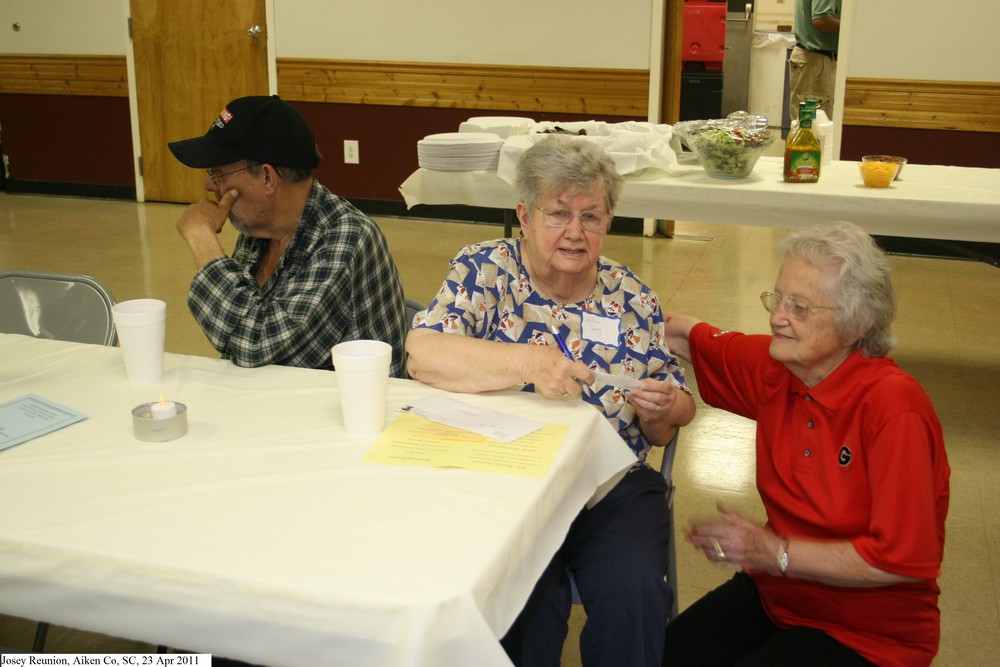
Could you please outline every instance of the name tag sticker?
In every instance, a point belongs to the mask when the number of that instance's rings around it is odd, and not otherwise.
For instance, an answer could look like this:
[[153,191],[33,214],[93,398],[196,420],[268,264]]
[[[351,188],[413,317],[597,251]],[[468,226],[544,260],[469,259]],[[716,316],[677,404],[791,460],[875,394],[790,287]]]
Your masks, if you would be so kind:
[[584,312],[582,319],[582,337],[588,340],[606,345],[612,347],[619,347],[620,323],[620,319],[603,316],[588,312]]

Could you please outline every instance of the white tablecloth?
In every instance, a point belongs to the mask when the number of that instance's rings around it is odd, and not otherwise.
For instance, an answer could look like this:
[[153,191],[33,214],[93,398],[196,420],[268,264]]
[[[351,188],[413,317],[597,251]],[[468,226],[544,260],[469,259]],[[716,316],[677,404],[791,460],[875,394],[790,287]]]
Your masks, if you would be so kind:
[[[635,459],[597,410],[578,401],[557,402],[518,392],[458,396],[462,400],[546,422],[570,424],[569,432],[544,480],[455,469],[398,467],[362,462],[375,437],[346,436],[342,426],[333,372],[277,367],[242,369],[222,360],[167,354],[165,381],[148,387],[127,382],[119,349],[0,335],[0,403],[31,393],[85,412],[87,420],[0,452],[0,612],[275,666],[509,665],[496,639],[508,629],[577,513],[599,484]],[[189,434],[164,444],[138,441],[132,435],[131,408],[161,395],[188,405]],[[403,403],[437,391],[413,381],[393,380],[390,386],[390,420]]]
[[[1000,242],[1000,169],[969,168],[906,164],[900,179],[887,189],[866,188],[861,181],[857,162],[835,161],[823,167],[819,183],[793,184],[782,181],[782,158],[763,157],[747,179],[712,179],[699,167],[679,169],[676,175],[655,168],[627,178],[616,212],[618,216],[770,227],[796,227],[815,222],[850,219],[872,234],[903,237],[988,242]],[[408,208],[420,204],[445,205],[459,204],[492,208],[513,209],[517,203],[512,186],[492,172],[442,172],[418,169],[399,187]]]

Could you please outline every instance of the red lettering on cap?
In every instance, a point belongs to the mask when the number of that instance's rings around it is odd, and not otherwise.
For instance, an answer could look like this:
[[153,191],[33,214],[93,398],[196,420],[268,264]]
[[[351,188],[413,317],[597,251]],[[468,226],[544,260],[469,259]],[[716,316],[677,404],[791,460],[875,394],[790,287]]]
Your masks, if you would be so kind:
[[231,121],[234,116],[228,109],[229,108],[224,108],[213,123],[213,126],[221,130]]

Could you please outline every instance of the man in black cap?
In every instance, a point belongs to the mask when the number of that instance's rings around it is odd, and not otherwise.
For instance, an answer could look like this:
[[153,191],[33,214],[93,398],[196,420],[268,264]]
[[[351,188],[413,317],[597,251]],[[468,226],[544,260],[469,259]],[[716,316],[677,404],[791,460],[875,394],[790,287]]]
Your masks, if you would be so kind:
[[[190,205],[177,222],[178,231],[188,244],[198,268],[187,299],[192,313],[216,349],[237,365],[250,367],[272,364],[331,369],[331,347],[344,340],[369,339],[383,340],[393,346],[392,375],[404,377],[403,349],[406,327],[402,286],[383,233],[376,223],[315,180],[312,173],[321,161],[314,135],[300,114],[277,96],[252,96],[230,101],[203,136],[168,144],[175,157],[186,166],[207,169],[205,189],[215,195]],[[218,236],[227,219],[240,233],[231,257],[222,248]]]

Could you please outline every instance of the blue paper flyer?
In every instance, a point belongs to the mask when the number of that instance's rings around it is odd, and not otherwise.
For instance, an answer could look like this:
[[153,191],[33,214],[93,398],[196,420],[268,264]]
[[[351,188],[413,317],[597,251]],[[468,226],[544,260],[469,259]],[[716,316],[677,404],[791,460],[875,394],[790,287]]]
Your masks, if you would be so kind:
[[80,412],[53,402],[33,394],[25,396],[0,404],[0,451],[11,447],[85,419],[86,415]]

